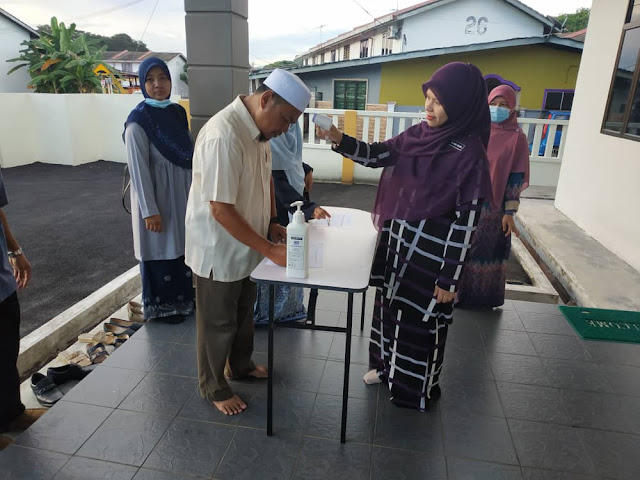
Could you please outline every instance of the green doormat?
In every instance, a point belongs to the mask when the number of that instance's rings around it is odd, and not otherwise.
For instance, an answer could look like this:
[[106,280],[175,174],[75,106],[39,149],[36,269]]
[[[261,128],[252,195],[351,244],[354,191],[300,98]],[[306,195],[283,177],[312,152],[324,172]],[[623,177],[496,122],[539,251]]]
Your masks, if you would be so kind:
[[583,339],[591,339],[609,341],[640,343],[640,312],[613,310],[567,306],[559,306],[559,308],[566,318]]

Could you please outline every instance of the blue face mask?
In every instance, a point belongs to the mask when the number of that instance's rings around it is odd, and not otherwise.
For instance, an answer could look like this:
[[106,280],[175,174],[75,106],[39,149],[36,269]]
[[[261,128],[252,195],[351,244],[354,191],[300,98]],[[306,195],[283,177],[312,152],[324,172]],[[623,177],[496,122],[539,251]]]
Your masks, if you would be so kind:
[[172,102],[168,99],[160,101],[155,99],[150,98],[146,98],[144,102],[148,104],[151,106],[159,108],[163,108],[163,109],[170,105],[171,105]]
[[501,123],[508,119],[511,113],[510,109],[503,107],[490,105],[489,108],[490,109],[491,121],[494,123]]

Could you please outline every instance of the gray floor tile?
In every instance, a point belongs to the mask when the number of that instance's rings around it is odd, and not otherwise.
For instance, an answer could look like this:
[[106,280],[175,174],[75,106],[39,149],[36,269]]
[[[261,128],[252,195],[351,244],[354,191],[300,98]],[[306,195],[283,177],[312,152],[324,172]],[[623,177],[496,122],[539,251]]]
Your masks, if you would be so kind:
[[435,457],[416,452],[378,447],[373,447],[372,472],[372,480],[386,480],[390,479],[399,480],[443,480],[447,479],[447,472],[446,463],[444,457]]
[[235,427],[183,419],[176,419],[162,437],[144,463],[143,467],[158,470],[179,474],[200,476],[210,478],[218,466],[231,441],[235,432]]
[[176,340],[176,343],[194,345],[196,345],[197,339],[197,327],[195,324],[188,328],[185,333]]
[[[274,356],[274,386],[295,390],[310,392],[317,392],[320,385],[320,381],[324,372],[326,361],[321,359],[280,355]],[[254,354],[254,362],[259,357]]]
[[122,465],[115,463],[80,457],[72,457],[69,461],[58,473],[53,480],[85,480],[89,479],[122,480],[132,480],[138,469],[132,466]]
[[119,368],[113,368],[101,365],[97,368],[64,397],[67,401],[83,403],[114,408],[118,406],[146,375],[146,372],[132,370]]
[[310,438],[306,437],[300,451],[293,478],[303,480],[325,479],[346,480],[368,480],[370,476],[371,446],[352,443],[341,444],[337,441]]
[[[320,290],[318,293],[316,308],[321,310],[336,311],[340,312],[347,310],[347,293],[332,291]],[[355,310],[356,297],[361,297],[361,294],[354,294],[354,308]]]
[[505,299],[504,303],[501,307],[497,307],[500,309],[510,311],[515,311],[515,305],[513,300]]
[[267,437],[265,431],[245,428],[238,428],[220,465],[215,473],[214,478],[220,480],[277,480],[291,478],[298,452],[302,445],[301,437],[282,434]]
[[597,430],[581,429],[579,431],[588,453],[596,468],[597,473],[607,478],[625,480],[637,480],[640,476],[640,441],[640,436],[613,432],[608,432]]
[[[241,419],[241,415],[226,415],[222,413],[209,401],[201,397],[197,387],[178,415],[179,418],[183,418],[209,422],[233,425],[239,424]],[[253,399],[257,392],[262,390],[266,391],[266,386],[265,382],[259,383],[242,383],[235,381],[230,383],[234,393],[238,395],[250,406],[252,406]]]
[[615,393],[621,395],[640,396],[640,368],[636,367],[621,365],[600,365],[600,370],[603,372],[612,388]]
[[445,354],[442,373],[442,378],[466,378],[476,380],[493,380],[494,378],[488,359],[484,350],[463,349],[452,345],[447,345],[445,349]]
[[538,303],[535,302],[519,301],[514,300],[512,301],[516,311],[521,312],[545,314],[556,315],[561,311],[558,309],[558,305]]
[[455,378],[443,378],[441,382],[442,396],[440,400],[440,408],[448,412],[458,412],[464,414],[477,414],[502,417],[504,416],[500,398],[497,391],[495,382],[491,381],[477,381],[459,377]]
[[128,341],[123,345],[117,349],[109,357],[107,366],[112,367],[126,368],[131,370],[150,371],[161,359],[165,357],[171,347],[171,343],[161,342],[151,342],[144,340],[134,342]]
[[171,422],[170,418],[136,412],[116,410],[98,429],[79,451],[77,455],[136,466],[141,466],[169,426]]
[[587,340],[583,343],[595,362],[601,364],[623,365],[640,367],[640,344],[631,344],[619,342],[613,342],[591,341]]
[[498,388],[506,417],[510,418],[569,425],[571,424],[571,419],[565,408],[558,392],[555,388],[510,383],[498,382]]
[[569,360],[542,358],[547,374],[553,385],[558,388],[599,392],[608,393],[613,393],[613,390],[609,382],[606,374],[594,363]]
[[543,314],[524,312],[520,312],[519,315],[526,330],[531,333],[540,333],[562,335],[575,337],[576,335],[575,331],[558,309],[557,314]]
[[[133,480],[185,480],[184,475],[178,475],[166,472],[158,471],[147,469],[139,469]],[[188,480],[196,480],[204,478],[202,477],[194,477],[190,476]]]
[[0,473],[2,480],[48,480],[53,478],[56,473],[60,470],[71,457],[67,455],[14,445],[11,445],[0,452]]
[[526,332],[522,332],[507,330],[498,330],[493,332],[489,332],[485,330],[482,336],[486,350],[501,353],[506,353],[524,355],[537,355],[529,336]]
[[479,415],[461,415],[455,412],[449,414],[443,412],[443,430],[445,450],[447,457],[462,457],[496,463],[518,465],[518,460],[506,420],[502,418]]
[[197,380],[193,378],[149,373],[124,400],[118,407],[120,409],[136,411],[173,417],[180,411],[191,395],[195,390],[197,384]]
[[[318,392],[329,395],[342,396],[343,392],[344,376],[344,362],[327,361],[320,384]],[[353,364],[350,366],[349,379],[349,397],[365,399],[371,399],[377,397],[380,385],[368,385],[364,383],[363,378],[364,374],[369,370],[368,366],[360,364]]]
[[412,450],[423,452],[435,457],[443,456],[442,433],[440,414],[436,409],[426,412],[398,407],[381,398],[378,403],[378,411],[376,419],[375,445],[379,446]]
[[[334,333],[328,332],[305,330],[281,328],[276,328],[274,335],[274,353],[280,355],[297,355],[315,358],[326,359],[328,355],[333,341]],[[268,352],[267,343],[265,343],[265,349],[260,351]]]
[[522,469],[525,480],[596,480],[600,478],[595,476],[588,475],[554,471],[550,470],[546,470],[523,467]]
[[484,344],[482,338],[481,331],[474,322],[461,322],[456,320],[455,313],[454,311],[454,322],[449,326],[446,343],[447,346],[454,346],[460,348],[467,349],[484,350]]
[[324,310],[316,308],[315,321],[316,325],[329,326],[338,326],[339,324],[342,313],[338,311]]
[[557,335],[553,334],[530,333],[529,335],[539,356],[543,357],[575,360],[590,361],[591,357],[585,349],[581,340],[574,336]]
[[629,433],[640,435],[640,398],[636,397],[608,395],[608,394],[570,390],[561,390],[559,393],[574,426]]
[[[336,439],[340,439],[340,432],[342,416],[342,397],[318,394],[313,409],[309,423],[303,433],[309,436]],[[351,398],[348,400],[346,433],[347,441],[372,444],[374,435],[377,404],[377,398],[363,399]]]
[[[365,314],[364,327],[361,320],[361,314],[360,310],[355,310],[352,319],[352,335],[354,336],[371,337],[372,314]],[[347,312],[341,312],[336,326],[346,328],[347,322]]]
[[177,341],[193,324],[192,322],[184,322],[180,324],[168,324],[153,320],[148,322],[131,337],[131,339],[138,340],[143,340],[155,342],[167,342],[172,343]]
[[485,332],[489,332],[497,330],[504,330],[525,331],[525,328],[517,312],[505,310],[492,310],[490,311],[480,311],[474,312],[474,317],[480,330]]
[[[290,433],[301,434],[310,420],[316,395],[315,393],[303,392],[278,388],[274,389],[273,402],[273,434]],[[240,416],[240,426],[266,429],[267,415],[267,397],[266,392],[264,394],[256,395],[247,409]]]
[[449,477],[450,480],[484,480],[489,479],[512,480],[522,480],[523,477],[519,466],[499,464],[467,459],[455,458],[451,457],[447,459]]
[[17,438],[15,443],[20,445],[67,454],[74,454],[112,412],[110,408],[60,401],[35,423]]
[[197,372],[196,349],[194,345],[178,344],[173,344],[167,355],[153,368],[152,372],[181,376],[197,378],[198,374]]
[[[370,341],[368,337],[352,336],[351,342],[351,355],[350,359],[352,364],[356,364],[369,365],[369,347]],[[345,345],[346,339],[344,334],[336,334],[331,345],[331,348],[327,359],[344,362],[345,354]]]
[[578,429],[565,426],[509,419],[509,425],[522,466],[587,474],[595,473],[593,465],[580,439]]
[[518,355],[499,353],[490,353],[489,359],[494,377],[498,381],[544,386],[552,386],[541,360],[537,357],[532,356]]

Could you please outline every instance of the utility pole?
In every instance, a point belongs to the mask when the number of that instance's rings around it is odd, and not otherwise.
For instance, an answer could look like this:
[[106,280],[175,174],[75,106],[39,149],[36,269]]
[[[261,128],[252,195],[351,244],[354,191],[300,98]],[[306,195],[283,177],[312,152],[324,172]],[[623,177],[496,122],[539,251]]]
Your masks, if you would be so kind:
[[320,32],[320,43],[322,43],[322,29],[328,25],[325,24],[323,24],[317,27],[312,28],[314,29],[318,29]]

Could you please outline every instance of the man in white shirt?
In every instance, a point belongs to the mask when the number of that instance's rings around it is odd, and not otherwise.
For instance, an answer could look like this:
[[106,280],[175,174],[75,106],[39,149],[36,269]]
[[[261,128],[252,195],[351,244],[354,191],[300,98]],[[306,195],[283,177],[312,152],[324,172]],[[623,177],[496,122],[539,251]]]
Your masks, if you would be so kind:
[[291,73],[276,68],[258,90],[250,96],[241,95],[207,122],[198,135],[193,158],[193,180],[187,205],[185,262],[194,272],[196,283],[197,355],[200,395],[211,402],[223,413],[229,415],[241,413],[248,405],[234,393],[225,379],[248,376],[266,379],[268,374],[265,366],[256,366],[251,358],[253,351],[253,310],[257,287],[248,277],[264,256],[284,267],[286,260],[285,229],[277,223],[274,189],[271,177],[271,154],[268,140],[287,131],[290,124],[296,122],[308,104],[311,94],[302,81]]

